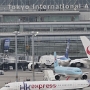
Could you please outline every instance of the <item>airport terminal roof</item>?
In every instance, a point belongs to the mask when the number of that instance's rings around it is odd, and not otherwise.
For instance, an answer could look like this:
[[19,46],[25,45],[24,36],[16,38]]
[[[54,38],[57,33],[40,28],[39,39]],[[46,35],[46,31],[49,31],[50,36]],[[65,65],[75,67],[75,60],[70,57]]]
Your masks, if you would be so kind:
[[82,21],[78,22],[25,22],[13,23],[0,23],[0,26],[4,25],[8,25],[6,26],[11,25],[9,26],[14,25],[60,25],[58,24],[63,25],[85,25],[89,24],[90,26],[90,21],[82,22],[84,21],[80,22]]
[[28,15],[35,14],[33,15],[38,14],[45,14],[43,15],[48,14],[50,14],[48,15],[53,14],[54,15],[55,14],[59,14],[57,15],[61,14],[62,16],[62,14],[66,15],[64,14],[69,15],[75,14],[73,15],[79,15],[81,13],[78,11],[29,11],[29,10],[26,12],[27,11],[23,12],[18,11],[20,12],[11,11],[10,13],[10,11],[6,12],[6,11],[4,12],[0,12],[0,15]]
[[[81,32],[77,31],[79,32],[75,31],[66,31],[68,32],[64,31],[66,32],[63,31],[59,32],[61,31],[57,32],[40,32],[36,35],[39,36],[65,36],[66,34],[66,36],[70,35],[68,36],[72,35],[70,36],[76,35],[80,35],[78,36],[83,35],[90,35],[90,31],[79,31]],[[16,35],[12,32],[5,32],[7,33],[4,32],[2,33],[0,33],[0,36],[11,36],[9,37],[14,36]],[[32,33],[33,32],[21,32],[17,35],[20,36],[25,36],[30,35],[31,37]]]

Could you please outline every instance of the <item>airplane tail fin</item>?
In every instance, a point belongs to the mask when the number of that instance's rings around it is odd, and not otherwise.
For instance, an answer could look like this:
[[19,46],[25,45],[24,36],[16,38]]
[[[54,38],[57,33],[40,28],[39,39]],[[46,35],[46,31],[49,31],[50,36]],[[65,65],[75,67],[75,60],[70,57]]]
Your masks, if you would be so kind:
[[66,50],[65,53],[65,57],[68,58],[68,52],[70,44],[70,39],[68,39],[67,44]]
[[84,48],[89,60],[90,60],[90,40],[85,36],[80,36],[80,38],[84,47]]
[[54,68],[58,66],[59,66],[56,55],[56,52],[54,52]]

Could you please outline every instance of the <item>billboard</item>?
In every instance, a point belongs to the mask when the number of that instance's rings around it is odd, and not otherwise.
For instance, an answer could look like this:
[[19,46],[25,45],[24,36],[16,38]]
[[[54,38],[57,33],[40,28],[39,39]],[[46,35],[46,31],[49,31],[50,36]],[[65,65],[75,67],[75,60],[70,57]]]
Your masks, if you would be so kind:
[[4,42],[4,50],[7,50],[8,52],[10,45],[10,39],[5,39]]

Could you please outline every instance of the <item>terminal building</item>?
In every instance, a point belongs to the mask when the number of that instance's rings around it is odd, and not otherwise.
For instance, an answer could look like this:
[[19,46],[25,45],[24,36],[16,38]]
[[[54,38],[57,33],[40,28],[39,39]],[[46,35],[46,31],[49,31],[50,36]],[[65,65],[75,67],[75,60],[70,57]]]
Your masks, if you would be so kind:
[[69,56],[73,58],[86,57],[88,57],[86,55],[80,39],[79,36],[84,35],[90,38],[90,0],[0,0],[0,41],[1,43],[0,47],[1,47],[0,53],[4,52],[2,51],[4,45],[3,42],[6,38],[10,39],[10,49],[16,50],[15,49],[15,35],[13,35],[14,30],[15,31],[19,31],[21,33],[19,34],[18,35],[18,54],[23,54],[27,52],[30,54],[28,55],[32,55],[32,36],[31,31],[37,32],[38,30],[39,34],[38,35],[34,37],[34,49],[35,55],[39,56],[49,54],[53,54],[54,51],[56,51],[58,55],[64,55],[66,47],[66,43],[69,38],[70,40],[70,45]]

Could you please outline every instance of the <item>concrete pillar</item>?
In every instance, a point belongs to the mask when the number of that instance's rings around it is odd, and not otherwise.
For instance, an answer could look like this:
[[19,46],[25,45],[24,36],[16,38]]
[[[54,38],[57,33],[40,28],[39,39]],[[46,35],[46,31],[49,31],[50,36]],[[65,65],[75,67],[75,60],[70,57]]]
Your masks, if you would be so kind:
[[3,22],[3,15],[0,15],[0,22]]
[[84,31],[87,31],[87,27],[84,27]]
[[50,32],[53,32],[53,27],[51,25],[50,30]]

